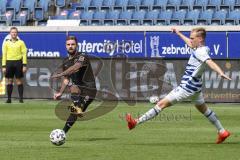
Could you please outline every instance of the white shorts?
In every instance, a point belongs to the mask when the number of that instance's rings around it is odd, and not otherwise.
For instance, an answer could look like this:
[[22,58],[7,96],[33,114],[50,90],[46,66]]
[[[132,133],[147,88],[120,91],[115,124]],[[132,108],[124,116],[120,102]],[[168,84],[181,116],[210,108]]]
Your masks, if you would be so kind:
[[185,90],[179,86],[178,87],[172,90],[165,98],[166,98],[171,102],[169,103],[174,104],[176,103],[184,100],[189,99],[195,102],[196,105],[200,105],[204,103],[205,103],[204,98],[202,92],[190,93]]

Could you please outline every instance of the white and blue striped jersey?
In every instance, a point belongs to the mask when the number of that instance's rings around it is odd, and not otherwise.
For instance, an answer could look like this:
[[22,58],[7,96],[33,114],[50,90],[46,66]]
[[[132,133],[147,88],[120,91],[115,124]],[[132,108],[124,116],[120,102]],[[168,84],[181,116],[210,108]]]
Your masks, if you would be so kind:
[[207,46],[204,46],[200,47],[196,48],[198,49],[192,50],[192,52],[188,62],[183,76],[181,81],[180,86],[181,87],[185,90],[190,93],[193,93],[200,92],[202,87],[202,75],[205,69],[206,65],[205,61],[209,59],[211,59],[210,58],[209,54],[210,50]]

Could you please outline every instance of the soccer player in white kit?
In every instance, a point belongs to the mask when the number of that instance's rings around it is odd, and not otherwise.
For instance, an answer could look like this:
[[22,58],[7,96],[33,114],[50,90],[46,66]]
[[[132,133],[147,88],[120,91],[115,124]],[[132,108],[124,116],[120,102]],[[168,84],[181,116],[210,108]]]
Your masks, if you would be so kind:
[[224,129],[224,128],[214,112],[206,106],[201,89],[202,87],[202,75],[204,72],[206,65],[207,65],[212,69],[218,73],[222,78],[230,80],[232,79],[225,75],[221,68],[209,57],[209,48],[205,44],[206,30],[200,27],[192,29],[191,33],[189,38],[184,35],[176,28],[172,28],[172,32],[177,34],[191,49],[192,47],[192,52],[188,62],[183,76],[180,85],[176,88],[172,90],[169,94],[158,102],[155,107],[154,107],[148,111],[140,117],[136,119],[132,118],[131,114],[126,114],[126,120],[128,123],[128,127],[130,130],[134,128],[138,125],[153,118],[159,114],[162,110],[176,103],[189,98],[195,103],[195,107],[215,126],[218,132],[218,137],[216,143],[218,144],[223,142],[226,138],[230,136],[230,132]]

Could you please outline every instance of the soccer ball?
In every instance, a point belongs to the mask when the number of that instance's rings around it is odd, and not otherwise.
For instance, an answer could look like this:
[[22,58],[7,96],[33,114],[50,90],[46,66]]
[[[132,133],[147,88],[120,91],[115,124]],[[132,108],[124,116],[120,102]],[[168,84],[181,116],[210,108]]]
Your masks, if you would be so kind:
[[153,96],[149,97],[149,102],[153,104],[155,104],[159,101],[159,97],[157,96]]
[[50,134],[50,140],[52,143],[53,144],[57,146],[63,145],[65,143],[66,135],[64,131],[60,129],[57,129],[53,130]]

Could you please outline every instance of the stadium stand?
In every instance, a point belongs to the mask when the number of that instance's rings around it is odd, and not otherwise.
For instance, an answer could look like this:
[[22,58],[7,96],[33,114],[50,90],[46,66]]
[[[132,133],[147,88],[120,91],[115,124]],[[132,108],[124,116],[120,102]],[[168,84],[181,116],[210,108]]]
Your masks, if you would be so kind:
[[80,20],[79,25],[226,25],[239,25],[240,17],[240,0],[77,0],[73,1],[69,0],[0,0],[0,25],[45,25],[47,21],[56,20]]

